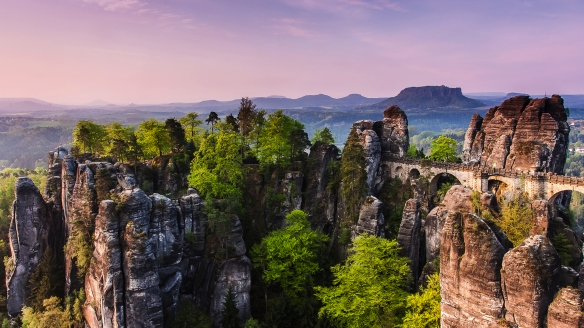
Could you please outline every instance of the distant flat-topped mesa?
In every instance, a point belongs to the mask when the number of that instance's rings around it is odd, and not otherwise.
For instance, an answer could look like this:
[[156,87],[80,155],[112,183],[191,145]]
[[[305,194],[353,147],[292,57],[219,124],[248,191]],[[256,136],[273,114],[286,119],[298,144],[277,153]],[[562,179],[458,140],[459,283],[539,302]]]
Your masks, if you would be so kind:
[[406,110],[413,109],[442,108],[448,107],[457,108],[473,108],[485,106],[481,101],[465,97],[462,93],[461,88],[451,88],[444,86],[424,86],[422,87],[410,87],[402,90],[396,97],[392,97],[375,104],[366,106],[358,107],[361,109],[382,109],[392,105],[396,105]]
[[567,115],[563,100],[559,95],[554,95],[550,98],[531,99],[527,96],[517,96],[504,101],[501,105],[491,108],[486,114],[484,119],[477,114],[473,116],[465,136],[463,148],[463,163],[478,164],[491,168],[511,170],[526,170],[534,172],[550,172],[562,175],[566,157],[566,153],[570,128],[567,122]]

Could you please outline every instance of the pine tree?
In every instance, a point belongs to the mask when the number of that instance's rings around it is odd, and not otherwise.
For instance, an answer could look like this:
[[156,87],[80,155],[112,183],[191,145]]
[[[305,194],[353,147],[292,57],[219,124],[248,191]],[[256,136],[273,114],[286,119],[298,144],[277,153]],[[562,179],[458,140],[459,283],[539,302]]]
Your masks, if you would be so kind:
[[206,125],[211,124],[211,133],[215,132],[214,131],[214,126],[220,119],[217,113],[212,111],[211,113],[210,111],[208,118],[204,121],[208,124]]
[[342,183],[341,188],[347,215],[347,224],[352,224],[358,219],[358,215],[361,203],[366,196],[368,187],[367,180],[367,174],[365,170],[366,163],[365,158],[365,152],[355,128],[352,128],[349,135],[342,153],[341,170],[341,179]]
[[168,132],[170,139],[170,143],[173,151],[180,152],[186,143],[185,131],[180,122],[174,118],[170,118],[165,121],[165,127]]
[[235,298],[236,296],[231,285],[228,289],[227,294],[223,303],[223,308],[221,312],[222,317],[220,323],[222,328],[240,328],[239,320],[238,316],[239,312]]

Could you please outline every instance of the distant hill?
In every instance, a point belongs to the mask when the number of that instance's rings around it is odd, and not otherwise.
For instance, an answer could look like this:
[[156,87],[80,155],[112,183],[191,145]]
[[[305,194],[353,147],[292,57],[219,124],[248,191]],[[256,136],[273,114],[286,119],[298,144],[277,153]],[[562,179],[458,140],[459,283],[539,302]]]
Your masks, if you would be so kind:
[[358,109],[384,109],[392,105],[397,105],[404,110],[411,109],[417,109],[440,108],[448,107],[453,108],[473,108],[485,106],[485,104],[479,100],[469,98],[463,95],[461,88],[451,88],[444,86],[426,86],[422,87],[410,87],[403,90],[395,97],[389,98],[373,105],[359,107]]

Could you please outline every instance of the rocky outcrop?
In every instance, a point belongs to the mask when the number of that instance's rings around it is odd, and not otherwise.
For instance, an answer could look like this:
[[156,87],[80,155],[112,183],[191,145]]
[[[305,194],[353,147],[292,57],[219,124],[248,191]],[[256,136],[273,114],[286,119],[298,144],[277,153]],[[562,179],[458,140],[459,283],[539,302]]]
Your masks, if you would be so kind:
[[117,218],[115,201],[106,200],[101,202],[96,220],[94,239],[94,251],[92,260],[85,279],[85,285],[86,301],[83,308],[84,316],[90,327],[101,327],[106,328],[125,327],[125,295],[124,276],[122,270],[122,258],[119,225]]
[[556,173],[561,174],[565,163],[568,138],[569,126],[566,121],[567,117],[562,98],[554,94],[551,98],[537,99],[531,99],[527,96],[517,96],[504,101],[501,105],[490,109],[483,120],[477,115],[473,116],[466,134],[463,149],[463,161],[467,163],[479,163],[488,167],[513,170],[525,170]]
[[549,306],[547,320],[547,327],[560,328],[584,328],[584,314],[582,311],[583,305],[583,296],[581,290],[570,288],[564,288],[559,291],[551,305]]
[[235,295],[235,299],[239,318],[242,325],[250,318],[250,301],[251,279],[251,261],[245,256],[233,258],[228,260],[220,267],[218,277],[212,299],[211,308],[211,314],[215,326],[219,327],[222,316],[223,304],[230,287]]
[[530,231],[530,235],[540,235],[547,236],[548,234],[550,222],[550,208],[549,203],[545,200],[536,200],[532,202],[532,207],[535,213],[534,218],[534,222],[532,227]]
[[15,184],[15,199],[13,203],[13,214],[9,231],[9,238],[11,253],[11,257],[7,266],[7,308],[10,316],[15,317],[19,315],[30,292],[28,285],[29,278],[39,263],[48,245],[48,237],[50,228],[48,219],[49,213],[40,192],[29,177],[20,177]]
[[427,261],[430,262],[440,253],[441,235],[445,221],[449,214],[456,212],[468,213],[472,212],[472,207],[471,200],[472,190],[459,185],[454,185],[446,194],[442,203],[430,211],[424,221],[424,229]]
[[399,229],[397,241],[401,248],[400,255],[404,256],[409,258],[411,271],[414,276],[414,281],[417,285],[417,279],[416,279],[419,270],[420,252],[420,242],[421,244],[420,236],[421,222],[420,201],[417,199],[409,199],[406,203],[403,210],[402,219]]
[[522,327],[542,327],[545,321],[548,307],[558,289],[560,266],[560,259],[555,249],[546,237],[539,235],[534,235],[523,241],[521,245],[509,251],[504,258],[501,273],[501,277],[506,311],[505,318],[509,323]]
[[309,216],[309,220],[311,224],[321,230],[330,230],[335,223],[336,211],[336,195],[333,189],[329,187],[331,174],[331,168],[339,159],[339,150],[336,146],[327,144],[320,142],[316,142],[311,148],[309,156],[307,172],[305,180],[305,187],[303,201],[303,209]]
[[383,111],[384,116],[383,120],[375,122],[373,125],[373,129],[379,137],[382,151],[398,157],[403,157],[407,152],[409,144],[408,120],[406,114],[397,105],[392,105]]
[[367,233],[371,235],[385,237],[385,231],[384,227],[385,221],[383,213],[383,203],[373,196],[368,196],[365,200],[360,211],[358,221],[353,230],[352,237],[353,239],[362,234]]
[[441,308],[442,312],[441,327],[486,327],[495,326],[504,313],[504,306],[500,270],[505,253],[505,249],[489,226],[480,218],[470,213],[463,214],[458,212],[448,214],[442,233],[442,240],[440,252],[441,294],[442,295]]

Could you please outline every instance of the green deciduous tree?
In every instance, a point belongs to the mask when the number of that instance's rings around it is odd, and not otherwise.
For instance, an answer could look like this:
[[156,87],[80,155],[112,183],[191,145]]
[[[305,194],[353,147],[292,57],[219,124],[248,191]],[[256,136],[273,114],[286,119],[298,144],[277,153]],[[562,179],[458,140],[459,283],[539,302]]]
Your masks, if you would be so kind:
[[429,277],[427,287],[421,289],[419,293],[411,295],[407,297],[407,311],[405,317],[404,315],[403,324],[399,327],[406,328],[436,328],[440,327],[440,321],[441,313],[440,304],[441,300],[440,291],[440,277],[438,271]]
[[171,148],[170,137],[164,123],[161,123],[153,118],[151,119],[140,123],[136,133],[138,143],[147,157],[161,156],[165,153],[169,152]]
[[368,187],[367,180],[365,152],[355,128],[352,128],[347,139],[343,151],[340,171],[341,175],[341,190],[347,215],[347,225],[354,223],[358,218],[361,203],[367,194]]
[[252,255],[254,266],[263,269],[263,280],[268,284],[276,283],[281,286],[285,293],[291,297],[298,297],[303,292],[307,285],[311,286],[315,275],[319,271],[318,256],[328,239],[326,235],[312,230],[304,212],[300,210],[295,210],[286,216],[287,225],[284,229],[271,232],[259,245],[255,245],[252,249]]
[[236,296],[233,290],[232,286],[229,286],[227,294],[223,302],[223,308],[221,312],[221,317],[220,324],[222,328],[238,328],[240,327],[238,315],[239,315],[239,311],[237,307],[236,300]]
[[107,134],[105,145],[105,149],[106,155],[112,156],[123,162],[129,158],[128,153],[130,149],[130,139],[134,132],[131,127],[125,127],[118,122],[113,122],[105,126],[105,130]]
[[396,241],[368,235],[362,235],[355,238],[346,263],[342,265],[337,265],[331,268],[334,278],[332,287],[317,287],[316,295],[324,305],[319,312],[319,316],[325,316],[333,323],[340,327],[369,327],[374,328],[389,327],[398,324],[406,303],[408,285],[411,279],[410,271],[407,258],[399,256],[399,248]]
[[228,114],[225,119],[225,123],[229,126],[229,128],[233,130],[234,132],[239,133],[239,123],[236,117],[233,116],[233,114]]
[[73,145],[85,153],[101,154],[104,150],[104,142],[106,138],[107,133],[103,126],[87,120],[80,120],[76,125],[73,131]]
[[63,286],[60,277],[61,270],[58,266],[56,256],[49,246],[45,251],[40,261],[35,270],[31,275],[29,279],[29,285],[31,293],[27,300],[28,302],[35,311],[39,311],[43,310],[43,301],[53,296],[58,296],[61,292]]
[[457,161],[457,154],[456,150],[457,144],[456,140],[445,136],[440,136],[431,142],[431,152],[429,158],[435,161],[453,162]]
[[202,139],[200,149],[195,153],[191,165],[191,172],[188,178],[190,186],[197,189],[205,198],[209,197],[214,198],[225,198],[234,197],[238,199],[241,197],[241,187],[244,179],[241,157],[239,153],[239,135],[233,131],[228,129],[220,129],[218,133],[208,135]]
[[256,105],[248,98],[246,97],[241,99],[240,105],[238,109],[237,121],[238,121],[240,133],[246,138],[253,129],[255,117],[257,114]]
[[335,141],[334,137],[328,127],[323,128],[325,129],[318,129],[314,131],[313,139],[312,137],[311,141],[313,144],[319,141],[330,145],[335,143]]
[[201,126],[203,122],[198,119],[199,114],[195,112],[191,112],[179,119],[179,120],[183,127],[185,131],[185,135],[187,142],[192,143],[197,149],[200,144],[200,139],[205,131]]
[[414,144],[410,144],[407,152],[407,156],[414,158],[423,159],[425,158],[425,155],[422,149],[418,149]]
[[260,135],[258,141],[257,155],[261,165],[274,165],[284,167],[290,164],[291,159],[298,155],[299,153],[304,151],[307,137],[303,134],[304,126],[303,124],[284,114],[281,109],[276,112],[269,114],[265,126]]

